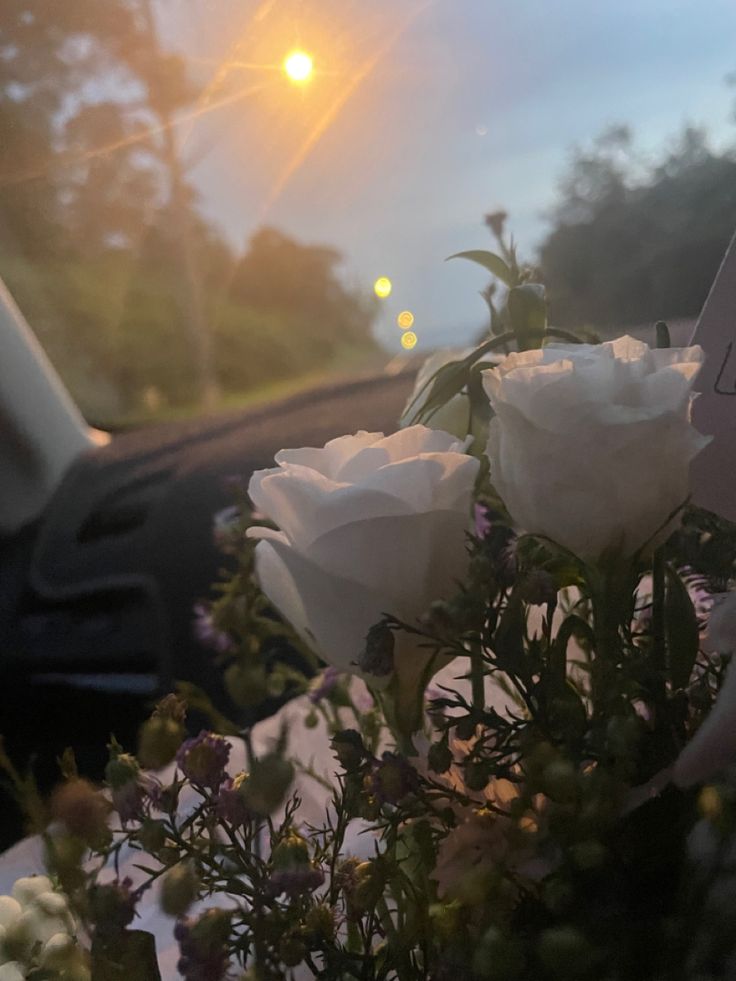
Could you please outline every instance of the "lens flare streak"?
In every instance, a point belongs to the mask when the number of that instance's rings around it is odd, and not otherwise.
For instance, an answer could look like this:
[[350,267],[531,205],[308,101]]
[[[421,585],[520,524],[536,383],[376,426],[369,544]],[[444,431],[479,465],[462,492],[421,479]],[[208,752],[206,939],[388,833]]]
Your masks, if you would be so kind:
[[275,84],[273,80],[260,82],[202,106],[198,106],[190,111],[178,115],[170,125],[158,124],[141,127],[122,139],[87,150],[82,153],[71,153],[63,155],[38,167],[15,174],[0,176],[0,186],[11,186],[40,178],[55,170],[69,167],[146,141],[170,128],[175,128],[193,122],[211,112],[250,97],[264,90],[267,86]]
[[436,4],[437,0],[425,0],[410,12],[373,55],[365,60],[320,118],[276,180],[263,205],[258,217],[258,224],[263,221],[292,178],[303,165],[318,142],[338,117],[349,100],[391,50],[405,32],[419,16],[432,6]]

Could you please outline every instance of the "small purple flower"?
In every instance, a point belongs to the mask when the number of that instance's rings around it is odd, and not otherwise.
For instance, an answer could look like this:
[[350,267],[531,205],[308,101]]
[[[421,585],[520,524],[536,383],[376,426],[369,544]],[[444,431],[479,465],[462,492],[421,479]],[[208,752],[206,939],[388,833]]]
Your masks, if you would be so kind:
[[415,771],[404,757],[386,750],[382,755],[381,759],[374,762],[371,772],[366,779],[368,790],[382,803],[397,804],[417,787],[417,775]]
[[219,546],[225,545],[234,537],[234,533],[238,527],[241,516],[241,508],[237,505],[231,505],[216,512],[213,521],[213,536],[215,544]]
[[216,653],[221,654],[229,653],[233,648],[233,643],[228,634],[215,626],[209,605],[203,602],[197,602],[194,607],[194,620],[193,624],[195,637],[202,645],[208,647]]
[[196,785],[217,790],[226,778],[226,770],[231,748],[227,740],[221,736],[202,730],[198,736],[186,740],[177,751],[176,760],[179,767],[186,778]]
[[316,704],[330,695],[336,686],[342,673],[335,666],[329,666],[316,678],[308,695],[309,699],[312,704]]
[[714,605],[714,596],[709,587],[708,581],[687,565],[678,570],[679,574],[687,588],[699,621],[704,625]]
[[143,772],[136,758],[126,753],[121,753],[116,743],[111,748],[111,757],[106,767],[105,776],[110,791],[113,806],[123,824],[143,817],[144,804],[156,790],[157,781],[153,776]]
[[308,863],[306,865],[289,868],[278,869],[273,872],[268,887],[269,894],[273,897],[283,893],[292,898],[311,892],[323,885],[325,878],[324,873],[318,868]]
[[502,585],[509,586],[513,585],[518,572],[518,559],[517,555],[518,543],[517,537],[510,533],[508,539],[499,550],[496,558],[499,580]]
[[489,509],[483,504],[476,502],[474,505],[474,516],[475,534],[477,538],[482,539],[486,537],[492,526]]
[[273,869],[268,887],[269,896],[274,897],[284,892],[292,898],[314,890],[323,884],[325,878],[324,874],[310,859],[307,842],[296,832],[292,832],[287,837],[277,844],[272,853]]
[[486,505],[475,503],[475,525],[476,537],[484,542],[486,549],[496,568],[499,581],[502,586],[511,586],[515,581],[518,569],[517,552],[517,535],[505,522],[501,514]]
[[133,881],[129,876],[121,880],[115,880],[106,884],[97,884],[91,887],[89,895],[90,910],[96,934],[114,933],[127,927],[134,919],[136,912],[135,908],[141,897],[141,890],[132,890]]
[[142,817],[144,804],[149,793],[149,787],[145,777],[141,776],[134,778],[121,786],[112,789],[111,794],[113,806],[123,824]]
[[355,706],[358,711],[365,713],[372,711],[375,707],[375,700],[367,687],[359,685],[351,688],[351,695]]
[[218,817],[235,827],[240,827],[248,821],[251,815],[239,789],[246,778],[246,773],[241,773],[232,778],[228,777],[220,786],[216,804],[216,812]]
[[179,794],[184,781],[180,780],[175,780],[170,784],[164,786],[160,781],[156,781],[151,787],[148,792],[152,807],[156,810],[162,812],[167,812],[175,810],[178,806]]
[[185,917],[177,921],[173,934],[179,944],[181,955],[176,968],[185,981],[221,981],[227,970],[228,964],[227,946],[231,925],[231,912],[219,909],[209,909],[196,918]]

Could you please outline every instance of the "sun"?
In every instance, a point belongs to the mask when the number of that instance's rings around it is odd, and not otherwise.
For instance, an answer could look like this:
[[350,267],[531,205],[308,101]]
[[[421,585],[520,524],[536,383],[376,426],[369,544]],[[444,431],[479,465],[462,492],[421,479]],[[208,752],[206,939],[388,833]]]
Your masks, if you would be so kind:
[[301,50],[294,50],[287,55],[282,66],[288,78],[294,83],[301,84],[308,82],[312,75],[313,71],[313,59],[309,54]]

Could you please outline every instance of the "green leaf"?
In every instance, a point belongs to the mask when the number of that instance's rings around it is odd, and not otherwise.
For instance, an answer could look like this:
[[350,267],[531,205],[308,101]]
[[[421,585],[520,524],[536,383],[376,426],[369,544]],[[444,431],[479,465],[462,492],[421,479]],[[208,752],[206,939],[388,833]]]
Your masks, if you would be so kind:
[[667,664],[670,681],[675,689],[685,688],[689,682],[699,650],[699,631],[697,617],[692,600],[685,584],[676,570],[668,565],[666,569],[665,630],[667,649]]
[[561,624],[550,652],[550,666],[559,685],[565,685],[567,677],[567,648],[571,637],[579,637],[587,646],[594,647],[594,639],[592,629],[586,621],[576,614],[569,614]]
[[509,333],[485,342],[473,351],[465,359],[444,365],[433,375],[416,395],[414,399],[415,404],[429,387],[429,392],[422,408],[411,417],[411,422],[426,422],[443,405],[464,388],[468,381],[468,373],[473,364],[490,351],[501,348],[513,340],[513,335]]
[[487,424],[494,414],[483,385],[482,373],[494,366],[488,362],[480,362],[469,369],[467,385],[471,408],[471,414]]
[[500,618],[493,640],[493,645],[497,666],[503,671],[523,677],[528,673],[525,654],[524,641],[526,629],[526,620],[524,606],[519,588],[515,588],[510,596],[506,607]]
[[567,676],[567,650],[570,639],[574,637],[587,646],[593,646],[594,640],[591,626],[577,614],[570,614],[564,620],[548,653],[548,665],[547,674],[540,680],[540,686],[546,697],[551,720],[560,731],[569,735],[582,732],[585,728],[587,717],[585,706],[578,692]]
[[540,342],[546,328],[547,316],[547,310],[544,285],[532,283],[527,283],[510,289],[506,302],[511,322],[511,326],[516,336],[520,350],[528,349],[531,345],[531,335],[538,334]]
[[668,326],[665,322],[660,320],[655,324],[656,346],[659,349],[666,349],[671,347],[671,340]]
[[462,390],[467,382],[467,370],[464,361],[453,361],[442,366],[433,377],[432,384],[425,402],[419,414],[419,418],[424,421],[430,418],[433,413]]
[[554,340],[559,340],[575,344],[595,343],[596,344],[601,343],[598,338],[591,340],[572,332],[557,328],[548,327],[546,331],[546,336]]
[[513,287],[515,278],[511,270],[505,261],[498,255],[489,251],[481,250],[468,250],[449,256],[447,261],[456,258],[460,258],[465,259],[480,265],[494,276],[502,281],[507,287]]
[[572,586],[581,586],[584,581],[582,565],[578,559],[568,551],[550,540],[537,535],[521,535],[517,543],[517,555],[525,568],[538,568],[547,571],[554,577],[558,589],[562,589]]

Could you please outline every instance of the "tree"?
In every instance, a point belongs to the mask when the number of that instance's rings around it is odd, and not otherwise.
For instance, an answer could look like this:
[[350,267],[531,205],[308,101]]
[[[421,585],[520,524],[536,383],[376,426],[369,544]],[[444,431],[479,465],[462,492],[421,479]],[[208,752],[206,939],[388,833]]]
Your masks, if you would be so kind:
[[606,128],[593,140],[591,148],[587,150],[578,146],[573,148],[571,162],[559,182],[559,200],[552,212],[553,221],[564,224],[584,222],[591,219],[601,206],[614,207],[625,198],[634,162],[632,133],[628,125],[616,124]]
[[279,314],[309,339],[316,355],[328,355],[338,343],[369,342],[371,325],[377,310],[372,300],[346,288],[337,273],[342,257],[339,252],[329,247],[301,244],[274,228],[262,228],[250,240],[247,251],[235,268],[231,292],[232,298],[256,311],[267,311]]
[[4,233],[0,246],[7,253],[36,259],[63,251],[90,258],[106,250],[135,250],[156,222],[169,233],[158,238],[162,251],[153,261],[166,267],[174,255],[179,266],[179,321],[188,328],[191,368],[204,403],[211,404],[216,395],[211,339],[204,311],[205,302],[192,239],[202,231],[193,189],[187,179],[176,142],[177,114],[195,102],[198,92],[182,59],[164,50],[159,39],[151,0],[16,0],[5,0],[0,28],[0,135],[5,163],[0,166],[0,224]]
[[[124,99],[109,99],[91,94],[93,82],[103,92],[106,85],[134,96],[137,88],[121,55],[137,29],[132,9],[126,0],[72,0],[61,5],[52,0],[4,0],[0,29],[0,136],[3,146],[2,176],[0,180],[0,212],[7,232],[8,216],[18,212],[17,199],[36,200],[35,221],[14,222],[15,248],[36,244],[38,223],[49,222],[65,234],[65,249],[75,239],[72,226],[81,193],[87,196],[87,211],[97,211],[99,223],[107,212],[96,192],[105,182],[87,178],[110,154],[97,153],[98,147],[122,144],[114,157],[116,169],[126,157],[131,167],[144,170],[142,159],[134,157],[134,144],[125,144],[135,123],[128,118]],[[126,200],[138,215],[152,199],[152,192],[142,196],[138,185]],[[115,222],[110,222],[105,234],[114,235],[118,230]],[[114,207],[120,212],[121,198],[119,188]],[[29,218],[34,210],[29,207],[24,212]]]
[[139,409],[151,392],[167,404],[214,403],[219,382],[233,391],[323,365],[344,342],[370,346],[374,305],[341,284],[338,253],[328,248],[303,246],[270,229],[257,234],[239,265],[217,230],[204,219],[177,139],[178,123],[195,105],[200,92],[184,59],[166,50],[159,37],[151,0],[3,0],[0,33],[0,270],[75,395],[92,416],[101,421]]
[[645,169],[639,163],[626,128],[620,127],[621,139],[596,141],[589,152],[577,151],[560,186],[560,199],[551,216],[554,226],[540,249],[541,268],[548,286],[551,314],[558,324],[615,328],[666,319],[693,317],[699,312],[736,224],[736,158],[732,151],[713,153],[702,130],[689,126]]

